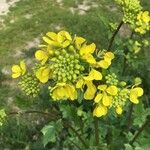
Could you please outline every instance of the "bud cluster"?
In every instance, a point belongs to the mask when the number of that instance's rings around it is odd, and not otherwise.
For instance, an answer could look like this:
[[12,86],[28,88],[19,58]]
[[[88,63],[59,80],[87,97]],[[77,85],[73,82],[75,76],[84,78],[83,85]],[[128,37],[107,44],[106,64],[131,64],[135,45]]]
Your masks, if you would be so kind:
[[31,74],[30,73],[26,73],[28,74],[24,75],[19,83],[20,88],[21,86],[22,91],[24,91],[26,95],[29,95],[35,97],[37,96],[40,90],[39,86],[39,82],[38,79]]
[[118,80],[116,74],[114,73],[110,74],[109,74],[104,78],[106,79],[106,83],[110,85],[117,85],[118,84]]
[[117,3],[122,6],[123,11],[124,15],[123,19],[124,23],[130,23],[132,25],[135,23],[136,17],[138,13],[142,8],[140,4],[140,1],[138,0],[116,0]]
[[55,57],[54,57],[51,59],[52,63],[52,65],[50,66],[53,71],[53,78],[58,81],[61,82],[73,81],[74,82],[76,81],[78,77],[84,69],[84,68],[80,63],[79,58],[79,54],[75,53],[75,51],[73,52],[69,52],[64,49],[63,49],[60,54],[60,51],[55,51]]
[[128,89],[124,88],[125,89],[119,89],[118,87],[118,94],[117,95],[113,97],[112,106],[115,107],[121,106],[122,108],[125,104],[125,103],[129,97],[129,95],[130,91]]

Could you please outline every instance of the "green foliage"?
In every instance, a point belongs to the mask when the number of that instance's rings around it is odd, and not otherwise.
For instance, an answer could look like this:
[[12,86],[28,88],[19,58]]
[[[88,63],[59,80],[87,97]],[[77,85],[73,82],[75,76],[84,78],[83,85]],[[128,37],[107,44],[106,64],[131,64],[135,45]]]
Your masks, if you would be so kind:
[[150,114],[150,108],[144,108],[144,105],[141,101],[139,104],[134,107],[133,116],[134,114],[134,120],[133,125],[138,126],[140,127]]
[[56,143],[56,140],[58,136],[58,135],[62,129],[62,127],[61,120],[56,121],[58,122],[50,122],[49,124],[42,128],[41,132],[43,133],[43,141],[44,147],[50,142],[54,143],[55,141]]

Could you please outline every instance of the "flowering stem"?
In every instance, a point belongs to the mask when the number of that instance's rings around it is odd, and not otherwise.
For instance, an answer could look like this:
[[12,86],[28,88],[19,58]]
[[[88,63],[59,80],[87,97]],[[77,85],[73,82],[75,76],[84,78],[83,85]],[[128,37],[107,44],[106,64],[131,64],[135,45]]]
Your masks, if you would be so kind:
[[142,124],[141,129],[140,127],[138,131],[133,138],[129,143],[129,144],[133,145],[133,144],[135,141],[139,136],[145,128],[150,122],[150,120],[148,118],[143,125]]
[[122,21],[121,21],[117,28],[114,32],[111,38],[109,43],[108,50],[111,50],[112,45],[115,38],[115,37],[119,31],[124,22]]

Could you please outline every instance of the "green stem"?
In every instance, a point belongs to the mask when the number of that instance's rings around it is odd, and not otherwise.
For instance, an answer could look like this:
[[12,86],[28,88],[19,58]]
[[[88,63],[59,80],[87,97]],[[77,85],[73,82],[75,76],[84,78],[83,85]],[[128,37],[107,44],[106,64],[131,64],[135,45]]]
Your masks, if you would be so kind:
[[98,129],[99,123],[97,118],[94,118],[94,122],[95,134],[95,138],[96,146],[99,146],[99,127]]
[[80,150],[82,150],[76,143],[70,140],[70,141],[74,146]]
[[113,44],[113,42],[116,36],[124,22],[122,21],[121,21],[117,28],[114,32],[111,38],[109,43],[108,48],[107,50],[111,50],[111,48]]
[[133,107],[133,103],[131,103],[131,105],[129,107],[129,113],[127,119],[127,131],[129,131],[131,127],[132,121],[132,117]]

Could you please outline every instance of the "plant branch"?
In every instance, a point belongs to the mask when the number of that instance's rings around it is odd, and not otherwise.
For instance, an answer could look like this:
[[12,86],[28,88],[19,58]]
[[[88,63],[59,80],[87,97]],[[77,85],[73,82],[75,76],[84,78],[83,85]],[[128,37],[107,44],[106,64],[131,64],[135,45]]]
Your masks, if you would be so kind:
[[76,143],[71,140],[69,140],[72,144],[80,150],[82,150]]
[[50,112],[45,112],[34,110],[27,110],[25,111],[21,111],[11,112],[6,115],[18,115],[29,114],[33,114],[31,113],[37,114],[35,113],[45,115],[49,117],[53,120],[57,120],[58,119],[58,115],[57,117],[55,113],[54,115],[54,112],[48,113]]
[[117,28],[114,32],[111,38],[109,43],[108,48],[107,50],[111,50],[112,45],[115,38],[115,37],[119,31],[124,22],[122,21],[121,21]]
[[88,148],[88,146],[82,138],[80,134],[69,124],[64,121],[64,127],[70,128],[76,135],[78,138],[82,143],[85,148]]
[[150,120],[148,118],[143,125],[142,124],[141,129],[140,127],[138,131],[133,138],[129,143],[129,144],[133,145],[133,144],[135,141],[139,136],[145,128],[150,122],[149,123]]
[[133,104],[132,102],[129,108],[129,113],[127,119],[127,131],[129,131],[131,127],[132,119],[133,105]]

